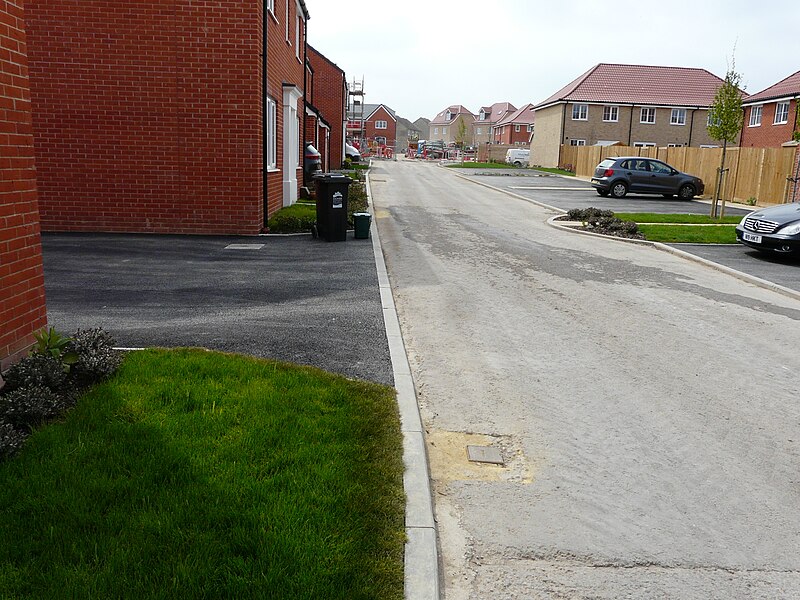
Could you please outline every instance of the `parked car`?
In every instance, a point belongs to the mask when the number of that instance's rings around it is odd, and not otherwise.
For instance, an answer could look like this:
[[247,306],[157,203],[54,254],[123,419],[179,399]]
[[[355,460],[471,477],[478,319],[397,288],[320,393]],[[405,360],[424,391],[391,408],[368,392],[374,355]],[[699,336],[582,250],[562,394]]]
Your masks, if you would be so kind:
[[689,200],[704,193],[704,184],[701,178],[681,172],[660,160],[640,157],[618,157],[605,159],[596,167],[594,175],[591,179],[591,184],[600,196],[624,197],[627,193],[660,194],[667,198],[677,195],[680,199]]
[[307,178],[309,178],[317,171],[321,169],[321,155],[317,149],[309,142],[305,143],[304,162],[304,172]]
[[359,150],[355,147],[348,143],[345,143],[345,157],[350,159],[353,162],[359,162],[361,159],[361,155]]
[[758,210],[747,214],[736,228],[736,235],[739,242],[748,246],[764,252],[795,253],[800,251],[800,202],[778,205]]
[[529,165],[530,155],[530,149],[509,149],[506,154],[505,163],[520,167]]

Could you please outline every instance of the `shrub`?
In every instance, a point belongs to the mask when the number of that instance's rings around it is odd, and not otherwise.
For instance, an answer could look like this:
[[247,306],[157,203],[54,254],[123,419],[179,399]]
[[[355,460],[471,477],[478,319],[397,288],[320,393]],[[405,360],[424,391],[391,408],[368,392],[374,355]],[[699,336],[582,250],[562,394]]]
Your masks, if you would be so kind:
[[585,209],[572,209],[568,211],[567,215],[569,219],[573,221],[588,222],[603,218],[613,218],[614,214],[613,211],[601,209],[593,207],[590,207]]
[[24,444],[28,436],[26,431],[18,430],[9,423],[0,422],[0,460],[10,457],[18,452]]
[[45,387],[54,391],[62,390],[67,378],[67,374],[61,361],[53,356],[40,354],[31,354],[12,366],[4,376],[6,384],[2,391],[4,395],[21,388],[28,388]]
[[60,394],[46,387],[40,386],[18,388],[0,398],[0,420],[19,428],[35,426],[60,415],[73,402],[64,394]]
[[76,359],[70,372],[70,378],[79,385],[89,385],[107,379],[118,369],[122,361],[122,354],[114,349],[116,343],[111,334],[100,328],[77,331],[68,345],[67,350],[76,354]]
[[271,233],[297,233],[310,231],[312,226],[316,221],[316,209],[314,205],[302,204],[295,204],[284,208],[275,213],[268,221],[268,226]]

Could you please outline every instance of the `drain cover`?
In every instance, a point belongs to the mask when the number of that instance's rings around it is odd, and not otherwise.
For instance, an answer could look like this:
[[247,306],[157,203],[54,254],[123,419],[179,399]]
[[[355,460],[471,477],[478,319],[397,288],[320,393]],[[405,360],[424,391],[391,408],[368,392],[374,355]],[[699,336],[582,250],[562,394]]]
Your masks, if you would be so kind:
[[467,452],[469,461],[476,462],[503,465],[504,463],[500,450],[496,448],[488,446],[467,445]]
[[229,245],[224,248],[227,250],[259,250],[263,248],[265,244],[258,244],[234,243]]

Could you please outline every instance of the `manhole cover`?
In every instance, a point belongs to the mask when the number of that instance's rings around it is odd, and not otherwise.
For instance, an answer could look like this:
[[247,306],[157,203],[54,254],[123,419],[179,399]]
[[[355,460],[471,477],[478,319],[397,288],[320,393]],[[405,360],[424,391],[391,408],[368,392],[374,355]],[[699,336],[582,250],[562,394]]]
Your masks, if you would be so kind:
[[490,464],[503,465],[504,463],[500,450],[496,448],[488,446],[484,446],[468,445],[467,448],[468,459],[473,462],[488,463]]
[[265,244],[246,244],[242,243],[236,244],[229,244],[229,245],[224,248],[227,250],[259,250],[263,248]]

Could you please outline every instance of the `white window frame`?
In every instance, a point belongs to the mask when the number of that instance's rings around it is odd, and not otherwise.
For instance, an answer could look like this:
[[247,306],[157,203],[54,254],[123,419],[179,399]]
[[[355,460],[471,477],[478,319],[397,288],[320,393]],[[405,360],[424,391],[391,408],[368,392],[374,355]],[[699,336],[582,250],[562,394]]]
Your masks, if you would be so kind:
[[300,50],[301,46],[301,31],[302,27],[301,23],[302,19],[299,11],[296,16],[295,46],[296,50],[296,58],[302,63]]
[[481,109],[479,116],[479,120],[481,121],[485,121],[486,119],[486,112],[482,110]]
[[761,125],[762,119],[763,105],[759,105],[755,106],[752,106],[750,114],[749,127],[758,127]]
[[603,122],[619,122],[619,106],[613,105],[605,105],[603,108]]
[[[642,107],[640,113],[640,124],[656,124],[656,107]],[[652,115],[652,120],[648,119]]]
[[436,127],[434,129],[434,134],[437,135],[439,134],[439,129],[440,128]]
[[266,0],[267,6],[267,8],[274,18],[275,5],[274,7],[274,4],[275,0]]
[[447,135],[447,129],[449,128],[445,127],[442,127],[442,135]]
[[655,147],[656,145],[655,143],[649,142],[634,142],[632,147],[640,147],[644,148],[649,147]]
[[[774,121],[773,125],[778,125],[787,124],[789,116],[790,102],[788,101],[776,103]],[[782,115],[782,119],[779,121],[779,115]]]
[[570,142],[570,146],[576,146],[581,147],[586,146],[586,140],[584,139],[571,139]]
[[476,127],[476,135],[482,135],[482,128],[480,127]]
[[449,121],[453,119],[452,113],[448,110],[445,115],[445,120]]
[[683,147],[683,144],[679,143],[669,143],[668,142],[667,147],[672,148],[678,148]]
[[272,171],[277,170],[277,135],[278,131],[277,112],[277,104],[275,100],[268,96],[267,101],[267,141],[266,148],[267,154],[265,158],[265,162],[267,170]]
[[521,126],[517,124],[516,126],[515,124],[515,132],[520,132],[521,130]]
[[588,104],[572,104],[572,120],[577,121],[588,121]]
[[533,133],[534,126],[532,124],[528,124],[530,125],[527,125],[527,132],[531,133],[532,131]]
[[376,120],[375,123],[375,128],[378,129],[387,129],[388,127],[388,122],[385,120]]
[[287,44],[291,46],[290,33],[290,4],[291,0],[286,0],[285,21],[285,36]]
[[686,123],[686,108],[673,108],[671,112],[670,124],[673,125],[684,126]]

